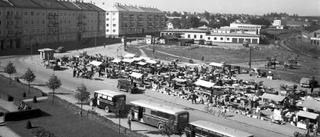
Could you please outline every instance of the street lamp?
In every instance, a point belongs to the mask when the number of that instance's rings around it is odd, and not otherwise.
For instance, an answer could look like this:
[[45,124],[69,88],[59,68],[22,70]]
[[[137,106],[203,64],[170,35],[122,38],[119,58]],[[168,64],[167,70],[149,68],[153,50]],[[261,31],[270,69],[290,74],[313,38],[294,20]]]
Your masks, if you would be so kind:
[[249,74],[252,74],[250,73],[251,71],[251,64],[252,54],[251,56],[252,51],[252,47],[249,46],[249,42],[246,40],[244,41],[243,42],[243,46],[247,48],[249,48],[249,64],[248,62],[249,68]]

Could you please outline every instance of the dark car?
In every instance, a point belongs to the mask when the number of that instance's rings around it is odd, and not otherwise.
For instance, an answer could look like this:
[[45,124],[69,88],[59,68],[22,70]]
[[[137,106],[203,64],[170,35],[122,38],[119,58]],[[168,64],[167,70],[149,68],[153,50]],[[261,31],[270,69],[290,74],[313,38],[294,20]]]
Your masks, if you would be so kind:
[[66,52],[65,48],[62,46],[60,47],[59,47],[54,51],[57,53],[61,53]]

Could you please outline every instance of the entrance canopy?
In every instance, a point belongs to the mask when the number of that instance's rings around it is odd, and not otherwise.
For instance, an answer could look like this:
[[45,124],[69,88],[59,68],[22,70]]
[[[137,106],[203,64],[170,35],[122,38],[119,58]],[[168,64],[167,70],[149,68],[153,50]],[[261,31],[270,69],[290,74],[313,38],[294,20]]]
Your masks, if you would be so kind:
[[202,86],[208,88],[210,88],[214,86],[214,83],[202,80],[199,80],[194,83],[195,84],[199,86]]

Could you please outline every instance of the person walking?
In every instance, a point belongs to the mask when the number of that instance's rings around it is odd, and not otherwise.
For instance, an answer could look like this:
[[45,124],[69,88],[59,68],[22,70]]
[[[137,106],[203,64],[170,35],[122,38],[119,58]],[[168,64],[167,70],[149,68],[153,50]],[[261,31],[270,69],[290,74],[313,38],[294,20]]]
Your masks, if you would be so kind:
[[73,70],[73,77],[76,77],[76,73],[77,71],[75,67]]
[[130,112],[129,111],[127,122],[129,128],[131,131],[131,117],[132,117]]

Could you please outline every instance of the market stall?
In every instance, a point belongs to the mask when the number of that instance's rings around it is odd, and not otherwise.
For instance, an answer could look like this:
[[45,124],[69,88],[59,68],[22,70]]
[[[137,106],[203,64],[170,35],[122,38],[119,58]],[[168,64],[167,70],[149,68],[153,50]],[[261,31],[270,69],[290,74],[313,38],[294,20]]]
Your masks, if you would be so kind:
[[319,114],[314,113],[305,111],[300,111],[296,113],[297,121],[297,127],[304,129],[307,129],[308,121],[311,126],[315,124],[318,124],[319,118]]

